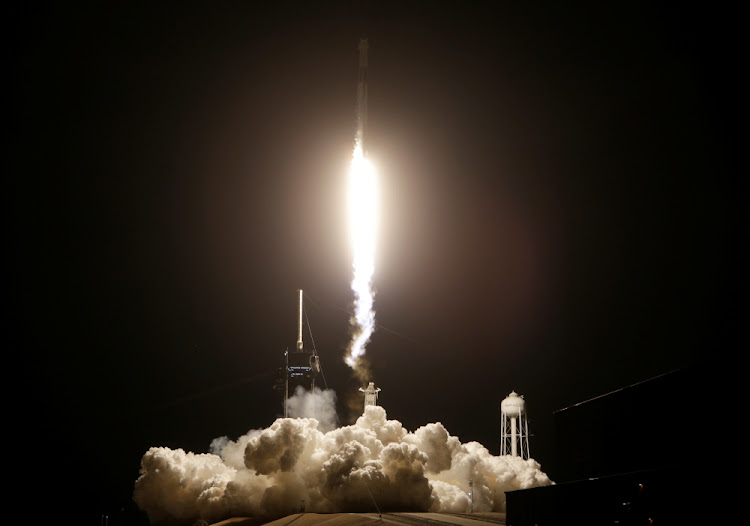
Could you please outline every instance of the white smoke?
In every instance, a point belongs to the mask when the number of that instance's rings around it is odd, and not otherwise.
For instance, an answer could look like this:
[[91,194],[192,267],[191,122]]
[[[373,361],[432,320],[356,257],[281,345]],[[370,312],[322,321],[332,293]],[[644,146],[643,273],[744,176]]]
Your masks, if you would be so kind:
[[324,432],[329,431],[337,427],[336,401],[336,396],[334,390],[321,390],[317,387],[310,391],[305,390],[302,386],[297,386],[296,390],[293,396],[287,399],[286,403],[287,407],[287,415],[292,418],[303,418],[307,417],[314,418],[319,422],[318,428]]
[[323,431],[315,418],[279,418],[268,429],[254,430],[234,441],[223,437],[212,442],[212,454],[199,454],[160,447],[150,448],[143,457],[133,496],[139,507],[147,513],[152,524],[191,524],[200,519],[213,522],[236,516],[276,517],[300,511],[324,513],[348,511],[356,512],[381,511],[465,512],[471,510],[470,494],[473,490],[473,511],[505,511],[505,491],[552,484],[535,460],[493,455],[476,441],[463,444],[439,423],[431,423],[410,433],[397,420],[387,420],[385,410],[379,406],[368,406],[354,425]]

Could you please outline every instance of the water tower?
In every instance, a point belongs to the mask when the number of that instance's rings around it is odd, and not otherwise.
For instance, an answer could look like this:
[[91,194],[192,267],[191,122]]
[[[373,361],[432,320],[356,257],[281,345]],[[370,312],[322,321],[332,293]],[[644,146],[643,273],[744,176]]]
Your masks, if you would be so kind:
[[501,403],[501,414],[502,418],[501,431],[501,455],[520,456],[525,459],[529,459],[528,426],[524,397],[513,391]]

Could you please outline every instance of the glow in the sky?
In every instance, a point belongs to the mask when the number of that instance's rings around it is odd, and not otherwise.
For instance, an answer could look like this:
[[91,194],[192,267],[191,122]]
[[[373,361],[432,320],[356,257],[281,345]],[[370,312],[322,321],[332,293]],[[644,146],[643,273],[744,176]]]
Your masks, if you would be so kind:
[[351,285],[354,296],[353,336],[344,361],[351,367],[356,369],[360,358],[364,355],[366,346],[374,329],[375,321],[375,314],[373,309],[374,295],[372,280],[374,272],[374,267],[378,218],[378,194],[377,175],[374,167],[365,156],[361,144],[356,143],[350,169],[348,195],[349,221],[350,236],[353,252],[353,279]]

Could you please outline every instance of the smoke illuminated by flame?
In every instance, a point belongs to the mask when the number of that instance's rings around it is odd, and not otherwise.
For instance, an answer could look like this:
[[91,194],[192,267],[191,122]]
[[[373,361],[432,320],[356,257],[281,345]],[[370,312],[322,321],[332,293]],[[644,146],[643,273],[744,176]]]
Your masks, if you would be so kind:
[[373,278],[378,217],[378,191],[375,168],[364,155],[361,144],[357,142],[354,150],[349,177],[348,202],[350,238],[353,251],[353,279],[351,285],[354,296],[353,336],[344,361],[351,367],[356,370],[374,329],[375,315],[373,308],[374,294],[372,283]]

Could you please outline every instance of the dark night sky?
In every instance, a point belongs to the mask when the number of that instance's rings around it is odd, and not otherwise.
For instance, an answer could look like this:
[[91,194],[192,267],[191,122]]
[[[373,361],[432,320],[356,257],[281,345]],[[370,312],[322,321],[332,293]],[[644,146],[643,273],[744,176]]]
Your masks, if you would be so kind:
[[552,411],[671,370],[722,359],[739,332],[739,150],[735,119],[737,87],[736,13],[633,5],[538,8],[436,8],[428,3],[353,3],[311,7],[284,2],[262,9],[239,3],[137,7],[23,7],[10,11],[9,127],[5,245],[10,309],[5,345],[23,390],[11,394],[20,433],[62,487],[87,489],[71,506],[93,513],[129,500],[143,453],[152,445],[205,452],[213,438],[268,426],[281,411],[280,396],[270,388],[284,348],[295,343],[295,289],[305,289],[307,313],[328,385],[339,394],[342,421],[349,422],[345,401],[357,388],[342,360],[350,305],[351,254],[347,243],[344,192],[353,140],[358,38],[369,37],[369,150],[382,178],[383,214],[375,274],[378,330],[367,349],[384,408],[410,430],[438,420],[463,441],[476,440],[498,453],[500,401],[513,389],[525,395],[532,420],[532,454],[555,480]]

